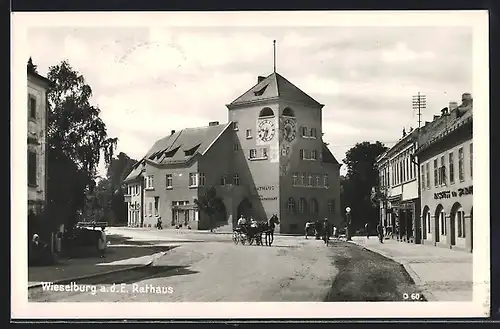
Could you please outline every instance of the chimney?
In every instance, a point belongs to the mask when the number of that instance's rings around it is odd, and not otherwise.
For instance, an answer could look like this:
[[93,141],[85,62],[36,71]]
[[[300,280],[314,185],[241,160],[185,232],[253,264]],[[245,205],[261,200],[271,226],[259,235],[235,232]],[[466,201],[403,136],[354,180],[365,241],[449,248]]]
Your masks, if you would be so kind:
[[266,77],[262,76],[258,76],[258,83],[262,82]]
[[448,108],[446,107],[442,109],[441,112],[442,116],[444,116],[448,115]]
[[175,132],[175,130],[171,130],[171,134],[172,136]]
[[458,107],[458,103],[456,102],[449,102],[449,107],[448,105],[449,112],[450,112],[457,108]]
[[219,122],[217,121],[211,121],[213,122],[209,122],[209,126],[215,126],[219,125]]
[[462,94],[462,102],[463,106],[467,106],[472,104],[472,97],[470,93],[466,93]]
[[425,125],[423,126],[426,126],[432,122],[426,121],[425,120]]

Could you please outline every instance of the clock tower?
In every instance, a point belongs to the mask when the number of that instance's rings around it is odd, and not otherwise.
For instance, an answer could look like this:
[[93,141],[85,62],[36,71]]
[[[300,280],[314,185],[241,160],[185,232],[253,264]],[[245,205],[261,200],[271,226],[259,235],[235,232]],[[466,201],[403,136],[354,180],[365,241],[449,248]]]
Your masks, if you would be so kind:
[[266,77],[259,76],[254,86],[227,106],[229,121],[233,123],[235,156],[232,160],[235,173],[240,177],[244,197],[241,203],[252,209],[246,210],[238,208],[238,217],[242,214],[250,214],[259,221],[268,219],[275,213],[281,221],[276,231],[283,233],[296,233],[303,232],[305,221],[326,216],[322,212],[326,211],[328,195],[332,190],[328,191],[328,179],[333,180],[339,176],[338,168],[325,166],[323,159],[325,151],[334,159],[322,141],[321,114],[323,106],[302,91],[278,73],[274,72]]

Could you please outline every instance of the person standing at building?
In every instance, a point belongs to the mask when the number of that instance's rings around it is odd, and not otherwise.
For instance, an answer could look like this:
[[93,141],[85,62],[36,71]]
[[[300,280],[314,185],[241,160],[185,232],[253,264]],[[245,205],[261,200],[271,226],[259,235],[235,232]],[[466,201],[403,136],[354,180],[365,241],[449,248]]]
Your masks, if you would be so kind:
[[369,238],[369,225],[368,223],[369,222],[365,223],[365,233],[368,240]]
[[306,222],[305,227],[305,239],[308,239],[308,235],[311,228],[313,224],[314,223],[308,222]]
[[337,228],[334,224],[333,229],[333,235],[332,235],[335,240],[337,237]]
[[381,223],[379,223],[377,227],[377,232],[380,243],[383,243],[384,235],[384,229]]
[[101,229],[100,235],[98,241],[98,247],[99,257],[101,258],[105,258],[105,250],[107,246],[107,239],[104,225]]

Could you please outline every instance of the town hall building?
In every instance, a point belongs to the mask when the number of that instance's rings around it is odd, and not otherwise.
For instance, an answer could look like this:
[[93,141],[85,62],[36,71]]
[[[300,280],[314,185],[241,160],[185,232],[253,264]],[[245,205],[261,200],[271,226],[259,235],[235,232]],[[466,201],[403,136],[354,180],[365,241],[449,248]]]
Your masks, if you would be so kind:
[[125,181],[128,187],[125,200],[128,204],[128,226],[154,226],[160,216],[164,226],[188,226],[194,229],[210,229],[210,218],[196,207],[195,200],[206,193],[207,188],[214,186],[218,195],[223,201],[225,209],[217,215],[216,227],[229,229],[235,226],[240,215],[266,221],[275,213],[281,221],[275,230],[282,233],[302,233],[306,221],[328,218],[330,222],[340,224],[340,165],[323,141],[322,120],[322,110],[324,106],[309,96],[275,71],[267,77],[258,77],[255,85],[228,105],[228,123],[210,122],[208,126],[171,131],[169,135],[157,141],[140,161],[135,164]]

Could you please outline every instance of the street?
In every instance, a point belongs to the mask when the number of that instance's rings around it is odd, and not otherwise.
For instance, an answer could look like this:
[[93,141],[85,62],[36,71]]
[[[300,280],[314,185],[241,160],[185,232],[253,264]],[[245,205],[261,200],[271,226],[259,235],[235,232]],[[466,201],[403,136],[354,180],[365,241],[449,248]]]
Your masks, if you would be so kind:
[[[385,279],[372,273],[379,270],[377,263],[382,264],[381,257],[352,244],[344,242],[334,242],[328,247],[320,240],[288,236],[275,236],[273,247],[233,245],[230,234],[210,234],[183,232],[172,230],[161,231],[120,228],[109,228],[110,240],[116,243],[135,245],[150,244],[173,247],[150,266],[139,270],[127,271],[116,275],[85,280],[66,287],[45,287],[30,295],[30,301],[71,302],[211,302],[264,301],[268,302],[289,301],[387,300],[402,300],[403,293],[412,291],[411,282],[394,282],[390,276],[396,276],[396,280],[405,281],[404,275],[399,276],[393,268],[382,273]],[[367,284],[380,285],[366,288]],[[394,268],[398,268],[398,264],[391,262]],[[337,276],[344,288],[340,287]],[[371,282],[367,277],[376,278]],[[366,283],[360,285],[359,279]],[[389,285],[379,281],[388,281]]]

